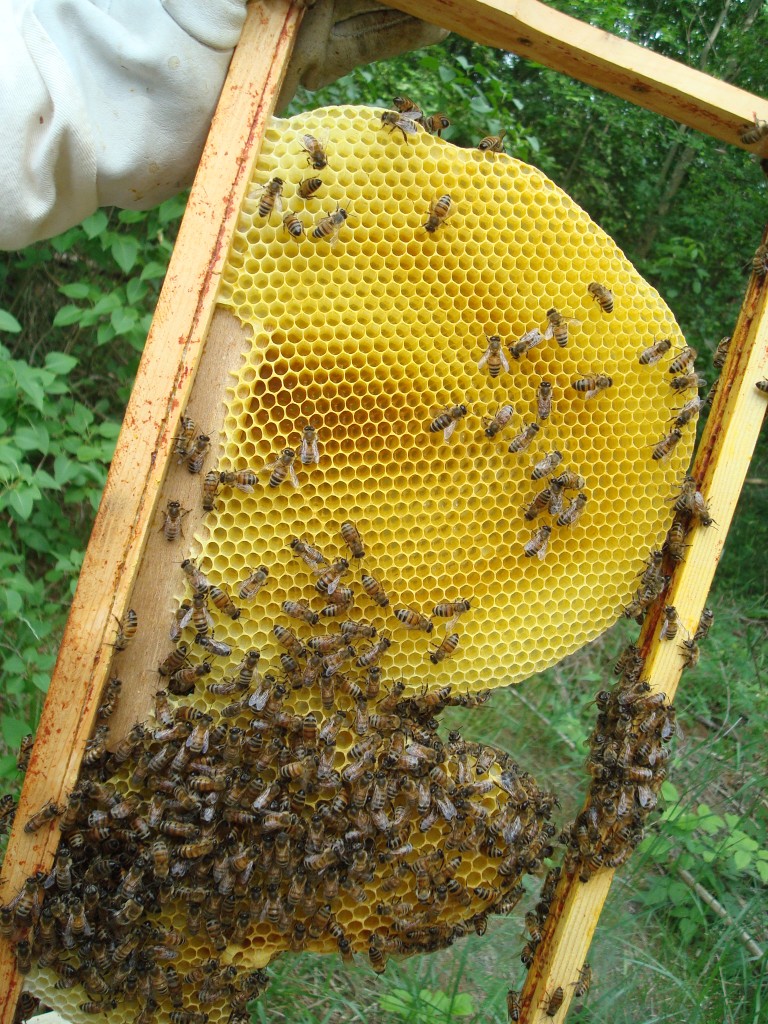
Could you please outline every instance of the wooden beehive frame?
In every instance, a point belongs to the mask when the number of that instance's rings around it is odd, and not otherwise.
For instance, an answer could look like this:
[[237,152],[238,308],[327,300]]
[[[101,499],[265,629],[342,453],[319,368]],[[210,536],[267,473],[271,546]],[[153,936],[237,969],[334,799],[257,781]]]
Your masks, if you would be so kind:
[[[64,802],[76,779],[107,673],[115,616],[120,617],[133,600],[135,585],[143,586],[147,602],[167,604],[162,573],[139,576],[139,568],[153,544],[171,445],[201,363],[215,379],[224,378],[223,352],[237,352],[242,344],[229,319],[214,312],[218,283],[236,221],[301,18],[302,6],[285,0],[263,0],[250,6],[246,27],[231,66],[161,294],[79,580],[45,706],[3,868],[8,894],[18,891],[27,875],[51,865],[60,833],[55,825],[28,836],[22,822],[49,799]],[[554,68],[729,143],[758,152],[740,142],[740,131],[757,116],[768,121],[767,101],[567,17],[533,0],[485,2],[470,0],[397,0],[394,6],[484,44],[501,47]],[[753,387],[768,365],[768,287],[753,276],[735,331],[719,388],[693,469],[703,493],[710,498],[717,531],[696,531],[686,559],[671,584],[671,598],[690,632],[699,620],[763,418],[766,400]],[[586,884],[563,878],[522,995],[521,1022],[563,1021],[613,874],[602,869]],[[674,646],[651,642],[657,623],[653,616],[643,629],[642,644],[651,685],[673,696],[682,664]],[[11,1024],[21,985],[9,942],[0,941],[0,1024]],[[151,677],[125,700],[112,735],[128,729],[157,684]],[[543,1012],[545,996],[560,984],[565,992],[564,1004],[553,1019]],[[200,400],[193,410],[198,421],[212,423],[212,407]],[[768,156],[768,138],[761,153]]]

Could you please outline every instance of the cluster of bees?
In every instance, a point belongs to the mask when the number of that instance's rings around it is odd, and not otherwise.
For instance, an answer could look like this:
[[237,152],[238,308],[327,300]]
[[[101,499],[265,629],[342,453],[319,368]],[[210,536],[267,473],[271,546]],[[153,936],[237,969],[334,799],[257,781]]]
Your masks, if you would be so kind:
[[586,765],[592,779],[585,807],[559,837],[567,845],[566,868],[577,871],[581,881],[586,882],[599,868],[617,868],[625,862],[643,838],[645,821],[656,806],[658,792],[667,774],[668,744],[677,730],[675,710],[663,693],[651,693],[649,684],[641,678],[643,660],[636,645],[629,644],[614,667],[619,680],[612,690],[598,693],[595,700],[598,710],[596,725],[590,739],[590,752]]
[[[137,724],[112,752],[107,750],[108,723],[118,698],[115,688],[98,712],[102,721],[84,756],[81,778],[58,815],[62,841],[51,873],[30,876],[19,895],[0,908],[0,931],[15,943],[17,968],[27,974],[35,963],[56,973],[59,990],[80,985],[86,996],[77,1004],[84,1013],[100,1013],[128,1001],[142,1024],[166,1008],[173,1024],[205,1024],[210,1007],[226,1005],[232,1021],[248,1020],[245,1007],[267,984],[263,970],[241,973],[227,960],[233,948],[249,945],[257,935],[300,951],[313,943],[334,943],[345,960],[362,944],[375,971],[383,971],[388,957],[442,948],[471,930],[484,931],[488,914],[509,912],[521,896],[520,874],[537,871],[551,851],[553,795],[545,792],[501,750],[467,742],[452,732],[445,744],[437,736],[437,716],[446,705],[474,703],[448,688],[405,699],[397,683],[361,721],[365,696],[350,687],[319,714],[297,715],[288,710],[286,686],[245,666],[230,685],[237,699],[217,713],[206,713],[158,692],[152,727]],[[344,927],[336,912],[348,901],[375,906],[379,925],[366,933]],[[214,955],[182,975],[174,965],[190,937],[199,935]],[[479,853],[488,859],[494,877],[470,888],[462,878]],[[415,849],[427,835],[433,838],[427,853]]]
[[[437,735],[439,713],[448,705],[477,706],[489,696],[455,694],[452,687],[408,697],[400,680],[383,689],[380,661],[392,642],[369,623],[343,618],[352,602],[346,557],[330,562],[308,542],[294,537],[290,547],[318,575],[314,588],[330,602],[320,614],[303,601],[284,601],[284,614],[313,627],[323,614],[341,618],[337,630],[301,641],[292,629],[277,623],[272,630],[282,650],[280,676],[259,672],[260,652],[248,650],[231,676],[206,686],[212,698],[232,698],[218,711],[203,712],[183,701],[212,670],[210,662],[190,663],[188,642],[180,642],[158,668],[168,687],[156,695],[153,728],[138,724],[109,751],[109,721],[120,697],[120,679],[110,679],[83,760],[82,776],[64,808],[48,803],[25,823],[31,832],[58,816],[62,839],[52,873],[32,876],[15,898],[0,908],[1,931],[15,943],[18,970],[27,974],[35,963],[56,972],[58,989],[81,986],[86,998],[76,1004],[83,1013],[100,1013],[126,1002],[135,1004],[140,1024],[167,1008],[173,1024],[204,1024],[211,1005],[225,1002],[236,1022],[267,981],[262,970],[239,975],[223,955],[233,946],[245,946],[259,933],[293,950],[333,942],[345,960],[364,947],[374,971],[383,971],[388,957],[442,948],[471,930],[483,932],[489,913],[509,913],[522,894],[520,875],[538,870],[551,851],[553,798],[496,747],[466,743],[456,732],[444,744]],[[175,613],[171,633],[176,642],[191,627],[195,642],[213,656],[231,656],[232,646],[214,638],[208,601],[235,620],[242,613],[228,594],[211,584],[190,558],[181,563],[193,595]],[[432,615],[447,621],[446,636],[429,655],[435,664],[456,650],[458,635],[447,630],[469,607],[469,600],[435,604]],[[344,927],[336,913],[348,900],[376,907],[380,927],[366,933]],[[187,936],[198,936],[218,955],[182,974],[174,966]],[[112,648],[126,651],[139,626],[132,608],[118,624]],[[294,690],[318,689],[319,713],[297,714],[290,710]],[[432,619],[406,607],[392,610],[401,626],[432,633]],[[352,558],[364,558],[364,542],[352,523],[344,522],[340,532]],[[362,572],[362,588],[380,609],[391,602],[379,580]],[[269,577],[263,566],[240,584],[240,600],[253,599]],[[466,885],[467,870],[480,853],[491,867],[482,885]],[[166,922],[183,907],[184,919],[175,929]],[[359,654],[351,644],[359,638],[369,645]],[[222,472],[216,482],[239,485]]]

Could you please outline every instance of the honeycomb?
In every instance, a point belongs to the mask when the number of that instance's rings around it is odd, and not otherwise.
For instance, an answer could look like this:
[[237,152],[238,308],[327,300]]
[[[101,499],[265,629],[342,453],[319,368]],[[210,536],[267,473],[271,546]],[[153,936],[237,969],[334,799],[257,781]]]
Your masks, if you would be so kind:
[[[59,950],[47,951],[38,920],[27,987],[74,1022],[106,1010],[114,1021],[165,1019],[175,1010],[175,1024],[245,1018],[245,1003],[267,983],[259,969],[285,949],[367,954],[376,971],[388,957],[439,949],[515,905],[522,873],[539,871],[555,829],[549,822],[554,799],[502,751],[439,734],[439,713],[448,704],[477,705],[494,686],[518,682],[595,638],[616,619],[637,586],[638,566],[662,541],[671,512],[666,500],[685,470],[695,437],[692,419],[676,445],[661,442],[689,393],[670,387],[669,366],[684,342],[660,298],[586,214],[538,171],[502,154],[462,150],[425,133],[388,132],[376,110],[347,107],[317,111],[270,125],[224,272],[220,299],[253,334],[229,391],[220,458],[209,478],[210,514],[179,587],[199,596],[200,614],[181,631],[198,666],[204,656],[212,670],[197,681],[173,676],[166,682],[175,693],[137,733],[121,764],[94,740],[79,788],[80,804],[62,834],[72,849],[74,887],[49,890]],[[308,648],[352,621],[375,628],[375,635],[319,655]],[[88,931],[69,947],[77,903],[95,879],[100,895]],[[274,178],[282,178],[285,209],[303,220],[307,232],[297,238],[268,207]],[[302,136],[321,140],[328,166],[313,170]],[[673,343],[664,359],[640,364],[638,355],[664,337]],[[254,678],[235,685],[247,650],[261,654]],[[323,184],[309,201],[296,197],[300,180],[317,175]],[[201,651],[192,643],[199,631],[232,649]],[[169,877],[152,849],[160,838],[169,850]],[[304,602],[304,621],[285,613],[285,602]],[[551,412],[544,416],[541,383],[551,383]],[[230,596],[235,608],[211,599],[211,584]],[[123,910],[135,886],[143,904]]]

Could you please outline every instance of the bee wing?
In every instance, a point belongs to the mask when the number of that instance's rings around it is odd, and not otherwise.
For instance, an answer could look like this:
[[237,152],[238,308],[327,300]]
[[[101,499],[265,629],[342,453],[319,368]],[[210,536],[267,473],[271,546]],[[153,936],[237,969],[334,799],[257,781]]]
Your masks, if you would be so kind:
[[548,548],[549,538],[545,539],[537,553],[538,560],[542,560],[545,558]]
[[248,494],[254,492],[255,488],[252,485],[239,483],[235,485],[237,489],[243,492]]
[[397,126],[398,128],[402,129],[405,134],[417,134],[417,126],[416,121],[411,119],[409,115],[414,112],[409,111],[402,114]]
[[502,350],[500,350],[499,353],[501,364],[505,372],[509,372],[510,369],[508,361],[506,356]]
[[454,418],[444,429],[444,438],[447,442],[451,437],[456,428],[459,421]]
[[190,606],[181,619],[178,623],[179,630],[183,630],[187,626],[191,620],[194,610],[193,606]]
[[289,466],[289,476],[292,484],[295,489],[300,489],[300,484],[294,466],[293,461]]
[[[554,333],[554,325],[550,322],[547,326],[546,330],[542,336],[544,340],[548,340],[552,338]],[[527,339],[527,334],[526,336],[522,340]],[[533,334],[533,332],[528,332],[529,334]]]
[[327,593],[330,597],[337,589],[341,579],[341,575],[337,575],[330,583],[327,589]]
[[421,120],[424,116],[422,110],[417,107],[413,107],[412,109],[400,112],[401,119],[404,119],[417,122]]
[[490,347],[486,349],[484,354],[478,362],[477,365],[479,369],[483,368],[487,362],[490,355]]

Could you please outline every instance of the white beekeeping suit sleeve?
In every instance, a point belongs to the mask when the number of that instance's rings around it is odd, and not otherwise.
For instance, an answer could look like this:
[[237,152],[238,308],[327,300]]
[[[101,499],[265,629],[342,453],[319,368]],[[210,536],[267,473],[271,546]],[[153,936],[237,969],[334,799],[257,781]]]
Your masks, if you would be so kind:
[[234,47],[240,35],[245,15],[245,0],[0,0],[0,125],[0,248],[11,249],[51,236],[79,222],[102,204],[145,210],[186,187],[193,177]]

